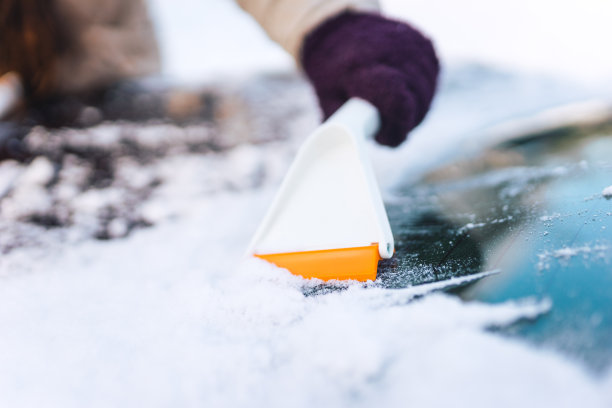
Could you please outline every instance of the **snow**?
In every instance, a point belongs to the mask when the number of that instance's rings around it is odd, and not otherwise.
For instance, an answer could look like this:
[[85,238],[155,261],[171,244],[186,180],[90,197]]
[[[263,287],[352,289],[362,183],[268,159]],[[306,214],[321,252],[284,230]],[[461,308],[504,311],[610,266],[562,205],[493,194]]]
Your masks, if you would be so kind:
[[483,328],[508,325],[516,320],[535,317],[552,307],[548,302],[529,299],[492,306],[463,302],[445,294],[432,294],[420,299],[421,289],[386,290],[372,285],[350,284],[347,289],[314,296],[304,296],[304,286],[315,286],[258,260],[238,261],[257,217],[267,204],[266,197],[259,193],[227,193],[192,201],[193,211],[184,218],[105,245],[89,241],[45,255],[43,259],[24,259],[13,253],[3,259],[0,324],[4,328],[0,343],[0,405],[5,406],[220,406],[404,406],[408,404],[431,406],[469,400],[474,406],[515,406],[519,404],[604,407],[609,393],[606,384],[587,375],[581,368],[548,351],[538,350],[487,332]]
[[472,222],[468,223],[459,229],[459,232],[463,232],[471,230],[477,228],[481,228],[487,225],[487,223],[470,223]]
[[538,255],[538,269],[541,270],[549,269],[551,265],[551,261],[554,259],[558,260],[562,265],[567,265],[571,259],[578,256],[582,256],[583,259],[596,258],[605,258],[606,254],[609,249],[609,246],[604,244],[588,244],[590,245],[585,245],[573,247],[565,247],[549,251],[545,251],[539,254]]
[[605,198],[612,198],[612,185],[603,189],[602,194]]
[[540,219],[540,220],[544,222],[549,222],[558,219],[563,216],[559,213],[553,213],[553,214],[541,216]]
[[[391,290],[373,284],[335,283],[322,290],[319,282],[307,282],[258,260],[241,257],[264,213],[303,133],[313,125],[314,109],[306,114],[296,116],[288,143],[239,144],[239,128],[225,132],[232,139],[218,153],[191,153],[182,149],[188,141],[216,142],[214,131],[198,126],[177,127],[152,123],[140,126],[106,123],[84,131],[57,131],[51,139],[43,128],[28,134],[29,142],[42,148],[58,139],[75,147],[92,145],[118,161],[116,177],[109,186],[88,189],[83,187],[94,172],[82,158],[66,155],[59,171],[42,157],[27,165],[0,162],[0,250],[0,407],[161,406],[331,406],[563,406],[608,407],[612,405],[612,371],[595,377],[580,364],[561,354],[488,331],[547,313],[553,305],[548,299],[525,299],[494,305],[462,301],[442,290],[482,276],[458,278],[450,282]],[[595,60],[610,36],[601,37],[608,3],[589,0],[585,3],[555,2],[559,14],[550,15],[551,1],[494,3],[473,0],[466,3],[385,0],[389,13],[409,17],[437,39],[444,58],[485,62],[516,69],[571,75],[578,80],[591,80],[612,72],[609,60]],[[444,79],[445,90],[425,125],[399,150],[373,149],[372,154],[386,191],[410,167],[413,178],[429,163],[437,161],[456,142],[491,124],[584,96],[583,91],[538,77],[491,72],[472,66]],[[249,75],[256,71],[292,69],[293,64],[280,48],[270,45],[261,30],[230,2],[219,0],[153,1],[167,74],[177,81],[198,81],[222,75]],[[52,206],[72,220],[67,228],[49,229],[21,222],[22,217]],[[115,146],[127,133],[142,150],[165,150],[168,155],[145,165],[116,151]],[[575,256],[597,256],[597,244],[583,248],[563,248],[545,255],[545,261],[563,261]],[[112,241],[94,240],[101,214],[111,207],[125,212],[111,215],[104,231]],[[539,172],[521,167],[524,179],[561,176],[566,170],[555,168]],[[515,176],[501,172],[490,179],[473,182],[500,184]],[[566,31],[564,18],[570,15],[579,28]],[[586,15],[595,17],[593,25],[579,24]],[[153,224],[130,232],[130,223]],[[57,176],[51,196],[45,185]],[[559,47],[573,47],[578,54],[569,53]],[[13,236],[28,238],[13,243]]]
[[15,182],[21,172],[21,168],[17,162],[9,160],[5,160],[0,162],[0,197],[3,197]]
[[21,215],[36,212],[44,212],[52,205],[51,201],[44,187],[52,179],[54,171],[52,163],[47,159],[43,157],[38,157],[15,179],[11,183],[17,186],[12,192],[13,200],[9,201],[3,201],[0,208],[3,216],[10,218],[19,218]]

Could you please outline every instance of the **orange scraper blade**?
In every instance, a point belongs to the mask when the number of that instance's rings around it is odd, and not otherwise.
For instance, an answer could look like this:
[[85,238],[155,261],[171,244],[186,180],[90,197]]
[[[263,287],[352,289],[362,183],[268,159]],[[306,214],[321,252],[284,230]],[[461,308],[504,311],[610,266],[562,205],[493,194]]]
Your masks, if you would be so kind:
[[379,248],[378,243],[363,247],[359,247],[323,250],[270,254],[256,254],[256,256],[274,264],[304,278],[317,278],[325,281],[335,279],[341,280],[350,279],[359,281],[376,280],[378,262],[381,258],[379,254]]

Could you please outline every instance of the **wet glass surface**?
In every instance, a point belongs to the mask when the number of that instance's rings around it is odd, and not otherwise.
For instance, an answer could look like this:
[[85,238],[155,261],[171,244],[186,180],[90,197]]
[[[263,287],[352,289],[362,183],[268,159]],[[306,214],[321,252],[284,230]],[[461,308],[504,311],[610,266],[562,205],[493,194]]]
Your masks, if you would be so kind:
[[612,360],[612,201],[602,196],[602,190],[612,184],[612,127],[608,124],[602,127],[587,129],[566,129],[504,145],[484,153],[479,157],[440,169],[418,184],[398,187],[395,197],[386,203],[396,242],[396,257],[380,264],[377,284],[389,288],[400,288],[493,270],[500,272],[454,291],[463,299],[496,302],[526,298],[548,299],[553,303],[550,312],[534,321],[522,322],[500,330],[507,335],[523,337],[537,344],[550,346],[584,362],[597,372],[611,366]]

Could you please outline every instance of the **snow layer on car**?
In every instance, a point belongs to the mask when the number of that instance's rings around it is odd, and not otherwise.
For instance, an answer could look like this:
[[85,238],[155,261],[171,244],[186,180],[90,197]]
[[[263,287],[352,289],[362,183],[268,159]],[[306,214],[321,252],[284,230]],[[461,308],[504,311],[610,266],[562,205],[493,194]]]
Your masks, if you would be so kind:
[[304,296],[304,285],[314,285],[258,260],[238,261],[258,218],[264,212],[271,190],[260,192],[232,193],[191,200],[191,209],[180,219],[123,239],[101,243],[90,241],[32,258],[33,253],[15,251],[2,259],[4,277],[0,286],[0,324],[4,331],[0,339],[0,401],[6,406],[150,405],[307,406],[437,405],[457,401],[470,401],[475,406],[532,404],[570,406],[606,406],[609,382],[593,379],[578,366],[553,353],[536,349],[482,330],[486,327],[507,325],[545,312],[550,305],[528,299],[494,306],[463,302],[449,295],[435,294],[416,299],[410,289],[394,290],[351,284],[344,290],[316,296]]

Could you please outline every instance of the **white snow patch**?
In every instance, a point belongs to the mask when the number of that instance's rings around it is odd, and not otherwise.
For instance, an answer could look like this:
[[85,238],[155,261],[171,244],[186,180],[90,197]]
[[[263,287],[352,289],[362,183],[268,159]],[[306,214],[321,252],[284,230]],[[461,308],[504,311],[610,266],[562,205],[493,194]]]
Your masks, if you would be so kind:
[[18,181],[17,184],[30,186],[32,185],[41,186],[51,181],[54,173],[53,165],[46,157],[36,157],[27,168]]
[[[458,229],[458,233],[463,233],[471,230],[485,227],[490,224],[492,225],[507,222],[512,220],[514,216],[508,215],[510,216],[494,219],[489,221],[477,223],[475,222],[470,222]],[[474,218],[476,215],[470,215],[470,218]]]
[[553,252],[553,256],[560,259],[567,260],[573,257],[581,254],[585,255],[586,254],[597,253],[605,251],[609,249],[608,245],[596,245],[594,246],[585,246],[569,248],[564,248],[557,250]]
[[540,217],[540,221],[547,222],[552,221],[561,217],[561,214],[559,213],[552,213],[554,214],[544,215]]
[[14,182],[16,181],[23,170],[19,163],[15,161],[9,160],[0,161],[0,198],[4,196],[13,186]]
[[[23,172],[18,172],[16,178],[14,167],[8,175],[6,184],[6,188],[14,187],[11,192],[11,199],[0,201],[0,213],[8,219],[18,219],[26,215],[34,213],[42,213],[48,210],[52,204],[50,197],[45,189],[45,185],[50,182],[54,175],[54,170],[53,165],[46,157],[36,157]],[[11,170],[11,165],[7,167]]]
[[474,223],[470,222],[465,225],[458,230],[459,233],[463,233],[463,232],[478,228],[481,228],[487,225],[487,223],[486,222],[478,223]]
[[552,259],[556,259],[563,265],[567,265],[570,260],[575,257],[581,256],[585,259],[589,259],[590,257],[599,258],[604,258],[609,253],[610,247],[604,244],[595,244],[593,245],[586,245],[575,247],[566,247],[551,251],[545,251],[539,254],[538,255],[538,262],[537,266],[539,270],[550,269]]

